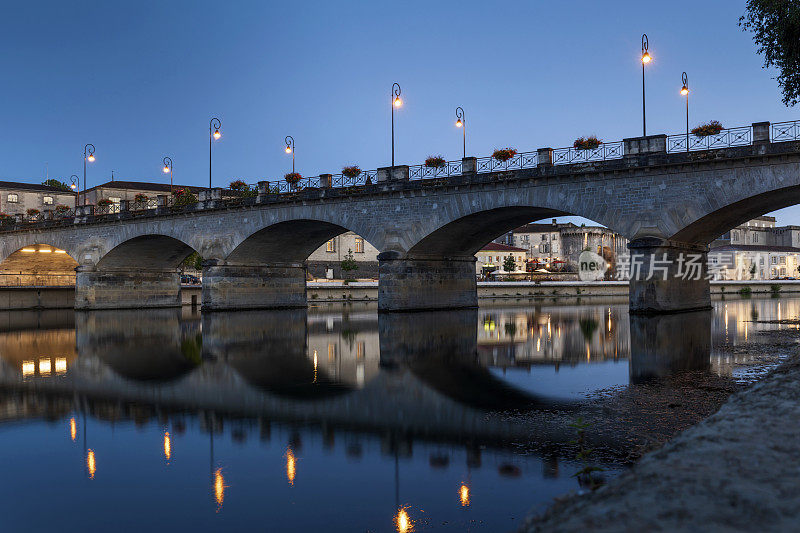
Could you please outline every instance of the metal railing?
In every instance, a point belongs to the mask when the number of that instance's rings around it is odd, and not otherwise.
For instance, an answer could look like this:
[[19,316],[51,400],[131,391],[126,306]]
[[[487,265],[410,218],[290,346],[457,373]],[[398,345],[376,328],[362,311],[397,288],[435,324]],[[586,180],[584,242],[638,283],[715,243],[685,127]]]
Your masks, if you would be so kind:
[[724,129],[717,134],[703,136],[688,134],[671,135],[667,137],[667,153],[707,150],[725,148],[739,146],[743,146],[752,144],[753,134],[752,126],[743,127]]
[[[189,202],[174,195],[164,195],[139,202],[129,201],[122,206],[115,204],[63,210],[54,210],[32,216],[21,216],[0,218],[0,231],[8,231],[30,226],[45,227],[70,223],[75,216],[105,215],[136,216],[147,213],[172,213],[208,207],[203,201]],[[246,188],[228,189],[217,189],[219,196],[212,197],[214,204],[236,205],[251,204],[260,193],[292,196],[306,189],[327,188],[345,189],[362,187],[377,182],[378,170],[366,170],[354,177],[340,174],[306,177],[293,184],[282,180],[249,184]],[[691,152],[749,145],[753,143],[754,135],[753,126],[722,129],[719,133],[705,136],[681,134],[667,136],[666,151],[670,153]],[[620,141],[602,143],[595,148],[579,149],[572,147],[559,148],[551,150],[551,164],[563,165],[621,159],[625,154],[625,143]],[[476,159],[476,173],[486,173],[533,168],[540,164],[538,151],[518,153],[503,162],[491,156]],[[447,161],[442,167],[430,167],[423,164],[408,167],[408,180],[422,180],[464,175],[463,160]],[[800,120],[770,124],[769,135],[771,142],[800,141]],[[259,190],[260,183],[266,183],[266,191]]]
[[427,179],[431,179],[454,176],[462,174],[462,161],[448,161],[439,167],[435,167],[427,166],[424,164],[412,166],[409,167],[409,180]]
[[597,148],[578,149],[573,147],[554,149],[552,152],[552,163],[556,165],[580,163],[618,159],[622,158],[624,154],[624,141],[616,141],[614,142],[601,143]]
[[538,164],[538,153],[534,151],[532,152],[526,152],[518,153],[506,161],[502,161],[497,159],[492,156],[480,158],[477,159],[477,164],[476,168],[478,173],[513,170],[529,168],[535,168]]
[[800,121],[790,121],[786,122],[783,122],[771,124],[770,138],[771,142],[779,142],[800,140]]

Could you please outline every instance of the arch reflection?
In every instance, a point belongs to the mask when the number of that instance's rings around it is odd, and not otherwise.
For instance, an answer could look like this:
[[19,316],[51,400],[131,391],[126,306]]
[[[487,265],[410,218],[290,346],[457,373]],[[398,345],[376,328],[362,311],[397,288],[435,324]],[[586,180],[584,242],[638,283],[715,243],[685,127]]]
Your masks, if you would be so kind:
[[96,356],[106,364],[118,375],[131,381],[164,382],[177,380],[191,371],[201,363],[202,338],[198,321],[182,321],[182,309],[150,309],[146,310],[112,310],[79,312],[75,314],[77,347],[81,357]]

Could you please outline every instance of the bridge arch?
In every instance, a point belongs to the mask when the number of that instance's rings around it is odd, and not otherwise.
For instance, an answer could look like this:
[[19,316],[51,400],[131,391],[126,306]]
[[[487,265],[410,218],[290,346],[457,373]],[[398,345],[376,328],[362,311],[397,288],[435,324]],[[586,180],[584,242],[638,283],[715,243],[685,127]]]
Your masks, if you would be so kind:
[[122,241],[102,255],[96,265],[100,269],[129,269],[133,268],[156,269],[173,269],[178,267],[182,261],[195,251],[190,245],[175,237],[158,234],[146,234]]
[[38,243],[23,246],[7,255],[0,263],[0,286],[71,286],[75,284],[75,269],[79,264],[67,251],[48,244]]
[[729,203],[715,206],[716,208],[699,216],[671,236],[671,240],[693,244],[707,245],[726,232],[754,218],[776,210],[795,205],[800,204],[800,185],[784,187],[740,199],[734,199]]

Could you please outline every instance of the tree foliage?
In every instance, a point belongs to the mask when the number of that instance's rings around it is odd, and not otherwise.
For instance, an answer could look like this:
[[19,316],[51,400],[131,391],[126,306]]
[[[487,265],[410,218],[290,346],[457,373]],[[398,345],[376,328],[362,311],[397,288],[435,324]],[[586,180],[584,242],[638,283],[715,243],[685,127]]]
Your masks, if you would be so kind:
[[352,249],[348,249],[348,253],[341,262],[341,267],[342,271],[346,273],[357,270],[359,266],[353,255]]
[[504,259],[503,266],[503,270],[507,272],[512,272],[516,271],[517,267],[515,259],[513,255],[509,255]]
[[71,192],[71,189],[69,185],[54,178],[50,178],[42,182],[43,185],[53,187],[60,189],[64,191]]
[[783,94],[782,102],[788,106],[793,106],[800,101],[800,3],[795,0],[747,0],[746,13],[740,18],[739,23],[743,30],[752,32],[754,41],[757,46],[757,53],[764,56],[764,68],[774,67],[778,69],[777,80]]

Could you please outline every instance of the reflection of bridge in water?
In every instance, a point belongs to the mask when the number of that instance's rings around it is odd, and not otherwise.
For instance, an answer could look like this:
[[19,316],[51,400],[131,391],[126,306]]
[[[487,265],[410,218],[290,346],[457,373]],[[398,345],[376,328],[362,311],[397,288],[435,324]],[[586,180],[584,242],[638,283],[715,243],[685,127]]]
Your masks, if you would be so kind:
[[[517,388],[491,372],[484,348],[488,341],[482,332],[491,310],[479,317],[477,310],[379,315],[368,312],[309,313],[305,310],[257,312],[208,313],[200,317],[169,310],[75,312],[73,329],[71,325],[72,312],[29,314],[31,324],[0,319],[0,386],[13,396],[61,399],[52,405],[90,407],[107,419],[149,416],[177,411],[198,413],[207,419],[238,416],[293,424],[306,424],[414,438],[475,443],[529,442],[533,427],[486,414],[511,409],[572,409],[576,405]],[[594,329],[582,325],[582,318],[566,323],[557,317],[558,308],[534,311],[525,325],[529,345],[538,333],[576,328],[591,333],[581,338],[592,346],[611,347],[610,333],[616,334],[618,351],[630,345],[630,367],[633,381],[685,369],[708,369],[711,315],[707,312],[635,320],[631,324],[629,345],[621,334],[629,320],[598,306],[585,316],[603,318]],[[574,437],[561,423],[535,426],[537,442],[559,446]],[[566,349],[551,362],[572,360],[571,352]],[[692,349],[682,349],[676,343],[685,341]]]

